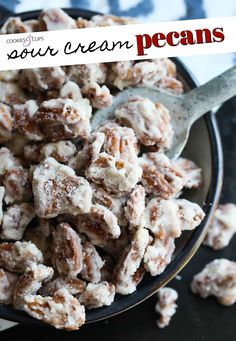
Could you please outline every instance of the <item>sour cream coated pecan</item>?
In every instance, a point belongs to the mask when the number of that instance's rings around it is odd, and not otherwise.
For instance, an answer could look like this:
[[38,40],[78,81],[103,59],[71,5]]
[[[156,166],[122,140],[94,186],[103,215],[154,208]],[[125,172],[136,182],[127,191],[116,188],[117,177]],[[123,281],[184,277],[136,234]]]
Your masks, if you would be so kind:
[[145,229],[139,229],[135,234],[131,240],[131,242],[124,251],[121,256],[119,260],[117,265],[114,270],[114,282],[116,286],[116,292],[125,295],[130,294],[136,290],[136,283],[133,282],[133,277],[139,268],[144,255],[146,249],[150,241],[148,231]]
[[185,199],[175,199],[174,202],[178,205],[179,211],[179,218],[180,216],[182,226],[181,227],[182,231],[187,230],[192,230],[196,228],[201,222],[204,218],[205,214],[199,205],[195,203],[193,203]]
[[18,241],[14,243],[3,242],[5,243],[0,243],[0,267],[11,272],[21,273],[25,272],[26,268],[33,262],[38,264],[43,263],[43,258],[42,254],[34,244],[30,242],[22,241]]
[[215,250],[221,249],[227,246],[232,238],[236,231],[236,205],[231,203],[219,205],[214,215],[214,219],[212,225],[208,230],[208,232],[204,242],[204,244],[211,247]]
[[49,141],[56,141],[73,138],[78,138],[84,139],[88,138],[91,129],[89,120],[91,116],[91,107],[87,99],[83,99],[79,102],[75,102],[70,99],[53,99],[43,102],[38,109],[34,117],[35,123],[39,128],[45,139]]
[[117,220],[116,216],[109,210],[105,207],[97,204],[98,205],[92,205],[88,213],[80,214],[74,219],[74,222],[78,231],[82,233],[86,234],[93,244],[98,246],[102,246],[106,245],[109,240],[118,238],[121,232]]
[[52,260],[54,267],[60,275],[65,275],[71,278],[75,277],[81,272],[83,265],[83,253],[80,236],[71,228],[69,224],[65,223],[60,223],[57,227],[52,233],[53,237],[53,249]]
[[11,273],[0,268],[0,303],[3,304],[12,304],[13,296],[16,284],[18,279],[18,275]]
[[50,218],[55,217],[59,214],[68,213],[75,215],[82,212],[88,212],[91,206],[92,194],[92,190],[88,182],[84,178],[76,176],[74,172],[70,167],[60,164],[54,159],[49,157],[42,162],[39,166],[37,166],[33,174],[33,188],[35,209],[38,216],[44,218]]
[[167,156],[162,153],[155,152],[157,153],[149,153],[143,154],[141,158],[139,158],[139,163],[142,168],[143,172],[141,180],[146,192],[160,197],[164,199],[167,199],[181,191],[184,185],[184,180],[181,169],[170,160]]
[[99,63],[101,64],[95,64],[77,65],[73,65],[68,67],[67,72],[68,79],[76,83],[81,87],[88,85],[86,84],[96,83],[101,84],[105,82],[107,75],[107,68],[105,64]]
[[192,291],[196,294],[199,294],[202,298],[206,298],[209,296],[215,296],[220,303],[227,306],[235,303],[236,299],[236,262],[225,259],[215,259],[215,260],[207,264],[201,272],[194,276],[191,286]]
[[54,9],[48,9],[45,11],[43,11],[39,17],[39,20],[40,30],[49,30],[47,31],[59,30],[74,29],[76,28],[76,24],[74,19],[73,19],[67,14],[62,10],[57,8],[52,8]]
[[3,215],[2,224],[0,228],[0,239],[5,240],[21,240],[28,225],[35,216],[34,206],[32,204],[28,203],[23,203],[19,205],[17,204],[12,205],[7,208]]
[[121,90],[126,87],[131,86],[152,86],[167,90],[172,92],[178,94],[182,93],[183,89],[182,83],[176,79],[176,69],[175,64],[166,58],[161,58],[159,59],[155,59],[151,61],[137,62],[122,62],[114,63],[112,67],[113,74],[113,83]]
[[140,180],[142,175],[142,171],[141,167],[137,164],[118,159],[104,152],[95,157],[86,171],[85,174],[88,178],[96,183],[105,187],[108,192],[116,194],[119,193],[125,194],[131,191]]
[[145,209],[145,190],[143,186],[139,185],[137,185],[131,193],[128,199],[127,204],[125,208],[125,214],[130,226],[129,225],[130,230],[134,230],[136,226],[139,226],[141,222],[141,218],[143,213]]
[[42,68],[26,69],[21,71],[19,77],[19,83],[21,87],[29,90],[36,93],[51,90],[60,89],[60,88],[63,84],[65,80],[65,74],[61,67],[50,67],[46,68]]
[[93,199],[92,199],[94,204],[98,204],[104,206],[110,210],[117,218],[118,224],[121,226],[127,226],[127,220],[125,214],[125,205],[127,201],[127,197],[125,196],[117,196],[107,192],[104,188],[95,184],[92,184],[93,194]]
[[97,27],[109,26],[124,25],[129,24],[136,23],[136,20],[134,18],[126,17],[120,17],[112,15],[95,15],[89,20],[79,17],[77,20],[77,26],[78,28]]
[[188,159],[183,158],[179,158],[179,159],[175,161],[175,165],[176,163],[182,171],[184,179],[184,187],[187,188],[200,188],[202,184],[203,181],[202,176],[202,170],[192,161]]
[[153,276],[159,275],[160,274],[164,271],[166,267],[171,261],[172,256],[175,249],[175,239],[172,237],[168,237],[164,239],[154,238],[154,239],[151,245],[148,246],[145,252],[144,257],[144,266],[147,272],[148,271]]
[[102,86],[95,82],[91,83],[89,83],[82,88],[82,93],[89,99],[91,103],[94,108],[101,109],[105,107],[108,107],[112,105],[113,98],[108,87],[104,85]]
[[92,283],[99,283],[101,280],[101,268],[103,267],[104,263],[102,259],[97,251],[95,247],[91,242],[87,241],[86,240],[83,244],[83,265],[81,273],[82,278]]
[[57,290],[65,288],[71,295],[77,295],[81,293],[85,290],[86,284],[87,283],[78,278],[70,278],[65,276],[61,276],[53,279],[43,284],[42,288],[39,291],[42,296],[53,296]]
[[58,329],[73,330],[78,330],[85,322],[85,311],[84,306],[81,305],[78,300],[71,295],[65,288],[59,290],[51,297],[49,296],[43,297],[39,295],[26,295],[25,300],[24,310],[30,315],[39,320],[41,320],[53,326]]
[[22,309],[25,303],[25,297],[28,295],[35,295],[38,291],[42,285],[42,283],[48,281],[53,277],[54,271],[53,269],[42,264],[31,263],[23,275],[21,275],[17,282],[14,292],[13,304],[16,309]]
[[105,282],[101,282],[97,284],[89,283],[86,288],[84,292],[79,296],[79,300],[81,304],[85,305],[86,308],[91,309],[98,308],[103,306],[107,306],[111,305],[114,300],[115,294],[115,286],[111,283]]
[[139,97],[131,97],[128,102],[123,104],[115,110],[115,116],[121,124],[126,125],[133,128],[136,135],[139,141],[146,146],[156,146],[159,148],[170,148],[171,145],[173,132],[170,123],[170,118],[169,111],[160,103],[154,103],[147,98]]
[[163,328],[167,327],[170,323],[172,317],[176,312],[177,307],[176,300],[178,299],[178,295],[177,291],[173,289],[168,287],[165,287],[160,289],[157,293],[157,297],[158,299],[157,303],[155,307],[155,311],[159,314],[159,317],[157,321],[157,324],[159,328]]
[[141,218],[141,226],[145,227],[150,230],[155,237],[159,239],[165,239],[169,237],[177,238],[181,235],[181,231],[182,226],[181,224],[181,220],[179,216],[179,208],[177,204],[172,200],[165,200],[156,198],[152,198],[149,202],[146,207]]

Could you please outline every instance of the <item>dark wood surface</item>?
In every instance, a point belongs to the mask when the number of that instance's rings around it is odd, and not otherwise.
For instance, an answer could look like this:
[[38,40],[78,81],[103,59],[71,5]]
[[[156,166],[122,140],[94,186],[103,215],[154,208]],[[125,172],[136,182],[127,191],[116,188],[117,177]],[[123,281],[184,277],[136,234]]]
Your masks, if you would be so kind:
[[[177,290],[179,295],[177,312],[168,328],[161,330],[156,327],[156,315],[154,311],[156,300],[154,296],[131,310],[105,321],[87,325],[83,327],[77,332],[69,332],[57,331],[52,328],[26,325],[20,325],[12,329],[0,333],[0,340],[23,341],[34,341],[52,338],[58,341],[65,340],[81,340],[118,341],[135,340],[156,341],[154,340],[169,341],[179,340],[184,341],[200,341],[204,340],[211,341],[232,341],[236,340],[236,305],[229,307],[222,307],[213,297],[205,300],[193,295],[189,289],[189,285],[194,274],[200,271],[205,264],[216,258],[227,258],[232,260],[236,260],[236,235],[231,242],[230,246],[221,251],[215,252],[206,247],[201,247],[195,256],[180,274],[181,280],[174,279],[169,285]],[[217,116],[220,128],[224,150],[225,166],[225,173],[223,190],[221,202],[236,202],[236,180],[235,176],[236,158],[236,98],[224,104]]]

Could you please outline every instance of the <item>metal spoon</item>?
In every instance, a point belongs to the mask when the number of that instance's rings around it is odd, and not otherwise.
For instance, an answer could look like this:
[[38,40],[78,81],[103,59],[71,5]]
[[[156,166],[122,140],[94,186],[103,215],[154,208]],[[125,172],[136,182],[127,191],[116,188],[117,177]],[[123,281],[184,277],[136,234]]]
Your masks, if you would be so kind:
[[160,102],[166,106],[169,109],[171,117],[171,122],[174,133],[172,148],[165,153],[171,158],[175,159],[179,157],[188,139],[190,129],[193,123],[211,109],[236,95],[236,67],[233,67],[201,86],[185,94],[176,96],[156,88],[144,87],[136,87],[128,88],[115,96],[111,107],[105,108],[97,111],[93,117],[92,122],[92,128],[94,129],[103,122],[108,119],[114,119],[114,112],[118,106],[126,102],[132,96],[140,96],[148,98],[155,103],[156,102]]

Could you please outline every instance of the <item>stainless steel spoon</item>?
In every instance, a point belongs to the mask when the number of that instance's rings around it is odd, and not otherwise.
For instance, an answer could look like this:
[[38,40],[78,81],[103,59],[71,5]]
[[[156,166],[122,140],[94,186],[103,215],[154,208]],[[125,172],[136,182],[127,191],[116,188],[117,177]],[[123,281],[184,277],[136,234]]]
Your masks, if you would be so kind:
[[118,106],[124,103],[132,96],[140,96],[148,98],[154,102],[160,102],[166,106],[169,109],[171,117],[171,122],[174,133],[172,148],[165,153],[171,158],[175,159],[179,157],[188,139],[190,129],[193,123],[211,109],[236,95],[236,66],[235,66],[201,86],[185,94],[176,96],[164,91],[161,91],[156,88],[144,87],[136,87],[128,88],[115,96],[111,107],[105,108],[97,111],[93,117],[92,122],[92,129],[94,129],[103,122],[108,119],[114,119],[114,112]]

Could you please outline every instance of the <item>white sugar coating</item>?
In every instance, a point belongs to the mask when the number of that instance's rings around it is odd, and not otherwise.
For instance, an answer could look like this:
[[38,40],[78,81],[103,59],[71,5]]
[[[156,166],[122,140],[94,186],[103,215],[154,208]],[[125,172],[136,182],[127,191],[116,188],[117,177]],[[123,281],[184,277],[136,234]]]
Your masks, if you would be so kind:
[[78,330],[85,322],[85,311],[84,306],[80,304],[78,300],[71,295],[67,290],[63,288],[58,290],[52,297],[43,297],[39,295],[27,295],[25,298],[25,302],[24,309],[28,314],[53,326],[58,329],[73,330]]
[[9,271],[19,273],[23,273],[26,269],[30,263],[43,263],[43,256],[41,252],[33,243],[24,241],[18,241],[14,243],[0,243],[0,267],[1,267]]
[[55,217],[59,214],[68,213],[75,215],[84,212],[88,212],[90,208],[92,199],[92,190],[86,179],[81,177],[77,177],[73,169],[57,162],[54,158],[48,157],[34,170],[33,177],[33,189],[36,213],[43,218],[50,218]]
[[171,237],[178,238],[181,234],[181,221],[179,215],[179,207],[172,199],[166,200],[156,198],[152,198],[148,203],[142,215],[141,220],[140,226],[145,227],[151,231],[157,238],[164,239]]
[[159,314],[159,317],[157,321],[157,324],[159,328],[163,328],[168,326],[170,322],[172,317],[176,312],[177,307],[176,300],[178,299],[178,295],[177,291],[173,289],[168,287],[163,287],[165,288],[161,288],[157,293],[157,296],[158,300],[155,307],[155,311]]
[[127,103],[122,104],[121,106],[117,108],[115,112],[115,116],[121,124],[131,126],[134,130],[137,137],[141,143],[147,146],[157,145],[161,148],[169,148],[171,144],[173,133],[170,123],[170,118],[169,111],[160,103],[155,104],[147,98],[143,98],[138,96],[129,99]]
[[86,308],[91,309],[98,308],[103,306],[107,306],[111,305],[114,300],[115,294],[115,286],[111,283],[105,282],[101,282],[97,284],[89,283],[86,288],[84,292],[80,295],[79,300],[81,304],[85,305]]
[[76,27],[75,20],[73,19],[66,13],[62,10],[58,8],[54,8],[52,9],[46,9],[48,10],[42,12],[39,19],[45,24],[46,28],[46,30],[51,31],[56,30],[75,29]]
[[8,148],[3,147],[1,148],[0,149],[0,161],[1,159],[0,166],[0,176],[4,175],[8,170],[13,168],[14,167],[19,165],[20,164],[18,160],[16,159]]
[[222,249],[228,245],[234,235],[236,231],[236,205],[231,203],[227,203],[229,204],[220,205],[216,210],[214,215],[214,219],[212,225],[208,230],[208,232],[204,241],[204,244],[211,247],[216,250]]
[[4,212],[1,230],[0,235],[0,239],[5,240],[21,240],[28,225],[35,216],[34,206],[32,204],[28,203],[23,203],[19,205],[17,204],[8,207],[6,211]]
[[148,246],[145,252],[144,257],[144,266],[146,270],[147,271],[153,276],[159,275],[160,274],[164,271],[166,267],[171,261],[173,253],[175,249],[175,240],[172,236],[162,240],[157,238],[155,238],[151,245]]
[[209,296],[215,296],[219,302],[223,305],[233,305],[236,301],[236,262],[225,259],[216,259],[211,262],[207,264],[201,272],[194,276],[191,284],[191,288],[194,293],[198,294],[202,297],[205,298]]
[[201,222],[204,218],[205,214],[201,207],[197,204],[189,201],[185,199],[174,199],[174,202],[178,205],[179,211],[179,216],[181,220],[182,225],[181,229],[183,230],[181,231],[188,230],[192,230],[196,228]]
[[18,275],[11,273],[0,268],[0,304],[12,304],[12,301],[15,288],[18,279]]
[[83,98],[82,95],[80,87],[74,82],[72,81],[67,81],[61,88],[59,93],[59,97],[62,98],[69,98],[76,102],[78,102]]

